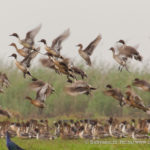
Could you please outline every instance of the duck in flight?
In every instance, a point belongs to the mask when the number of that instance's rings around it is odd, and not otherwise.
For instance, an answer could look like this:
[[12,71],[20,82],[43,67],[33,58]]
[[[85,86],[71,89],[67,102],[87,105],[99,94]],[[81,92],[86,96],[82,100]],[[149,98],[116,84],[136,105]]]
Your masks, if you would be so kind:
[[143,58],[142,57],[139,53],[134,47],[126,45],[125,41],[123,40],[119,40],[118,43],[122,44],[120,45],[122,46],[118,47],[119,55],[122,55],[128,58],[133,58],[133,56],[135,60],[142,61]]
[[68,38],[70,34],[70,30],[68,29],[63,32],[63,33],[53,40],[51,46],[48,46],[46,40],[44,39],[42,39],[38,42],[42,42],[45,46],[45,50],[48,52],[46,54],[49,56],[59,58],[63,58],[60,54],[60,50],[62,49],[62,45],[61,47],[63,41],[67,39]]
[[97,46],[101,40],[103,38],[99,35],[84,49],[83,50],[83,45],[81,44],[76,45],[80,48],[79,49],[78,51],[81,57],[86,61],[87,65],[91,66],[92,65],[90,57],[92,54],[94,50]]
[[39,25],[35,28],[26,33],[26,35],[25,39],[20,39],[19,35],[16,33],[11,34],[10,36],[12,36],[16,37],[21,45],[26,48],[30,49],[34,49],[34,39],[36,35],[37,35],[40,30],[42,25],[41,24]]

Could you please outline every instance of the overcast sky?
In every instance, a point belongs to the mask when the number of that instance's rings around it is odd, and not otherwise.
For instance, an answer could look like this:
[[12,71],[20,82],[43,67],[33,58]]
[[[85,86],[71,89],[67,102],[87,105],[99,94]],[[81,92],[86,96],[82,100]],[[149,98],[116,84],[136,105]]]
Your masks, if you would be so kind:
[[8,57],[11,53],[15,52],[14,48],[7,46],[12,42],[17,42],[15,38],[9,36],[10,33],[17,32],[23,39],[27,31],[35,27],[41,23],[42,24],[42,28],[35,40],[37,41],[44,37],[50,44],[52,40],[66,29],[70,28],[71,32],[71,36],[63,43],[63,47],[62,54],[75,60],[81,60],[75,45],[81,43],[85,46],[99,34],[101,34],[103,39],[99,45],[95,50],[92,56],[92,61],[99,61],[101,60],[108,63],[115,63],[112,57],[112,53],[108,49],[115,44],[114,43],[120,39],[124,39],[130,45],[135,46],[139,45],[138,49],[144,58],[144,64],[148,59],[150,60],[150,0],[2,0],[0,7],[0,27],[1,25],[0,32],[0,54],[3,59],[11,61]]

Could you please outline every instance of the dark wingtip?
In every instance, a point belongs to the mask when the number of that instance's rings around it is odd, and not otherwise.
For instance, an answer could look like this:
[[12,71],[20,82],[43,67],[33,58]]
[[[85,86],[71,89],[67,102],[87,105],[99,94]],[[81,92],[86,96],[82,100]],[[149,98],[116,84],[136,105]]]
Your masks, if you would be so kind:
[[35,78],[32,78],[32,81],[37,81],[39,79]]
[[143,57],[139,55],[137,56],[134,57],[134,58],[139,61],[142,61],[143,59]]

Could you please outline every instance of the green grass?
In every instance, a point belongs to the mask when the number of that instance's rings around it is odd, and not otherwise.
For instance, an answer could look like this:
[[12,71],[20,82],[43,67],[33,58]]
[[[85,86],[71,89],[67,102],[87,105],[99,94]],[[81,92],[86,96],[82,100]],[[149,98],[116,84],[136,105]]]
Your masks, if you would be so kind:
[[[28,140],[18,139],[14,138],[12,140],[23,148],[27,150],[134,150],[132,149],[141,150],[149,150],[149,146],[150,141],[142,140],[140,141],[144,141],[148,144],[129,144],[129,141],[130,142],[134,142],[133,140],[129,139],[107,139],[107,142],[111,143],[114,142],[120,143],[120,141],[122,141],[128,143],[128,144],[98,144],[98,141],[106,141],[106,139],[102,139],[94,141],[95,142],[88,140],[63,140],[59,139],[51,141],[39,140],[32,140],[34,139]],[[5,139],[1,139],[0,142],[0,150],[7,150],[6,146]]]

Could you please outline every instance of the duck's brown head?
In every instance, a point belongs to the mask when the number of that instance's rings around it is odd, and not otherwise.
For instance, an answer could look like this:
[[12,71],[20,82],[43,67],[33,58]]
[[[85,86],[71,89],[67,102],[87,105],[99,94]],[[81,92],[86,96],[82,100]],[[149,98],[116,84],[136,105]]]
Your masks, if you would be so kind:
[[125,87],[131,89],[131,85],[128,85]]
[[12,46],[16,47],[16,44],[14,43],[12,43],[8,46]]
[[112,47],[108,50],[115,51],[114,47]]
[[113,117],[110,117],[108,121],[109,124],[112,124],[113,122]]
[[32,100],[32,98],[28,96],[26,96],[25,99],[30,100]]
[[135,78],[134,81],[141,81],[137,78]]
[[19,38],[18,34],[16,33],[14,33],[9,36],[15,36],[13,37]]
[[82,44],[80,44],[76,45],[76,46],[81,48],[82,50],[83,46]]
[[35,78],[32,78],[32,81],[37,81],[39,79]]
[[130,120],[135,123],[135,119]]
[[11,56],[8,57],[14,57],[16,60],[17,56],[14,52]]
[[125,125],[127,124],[127,121],[125,121],[121,122]]
[[125,44],[125,42],[126,41],[122,40],[117,41],[120,43]]
[[45,39],[42,39],[38,42],[41,42],[45,44],[46,45],[47,44]]
[[107,87],[105,88],[110,88],[111,90],[112,86],[109,84],[105,86]]

